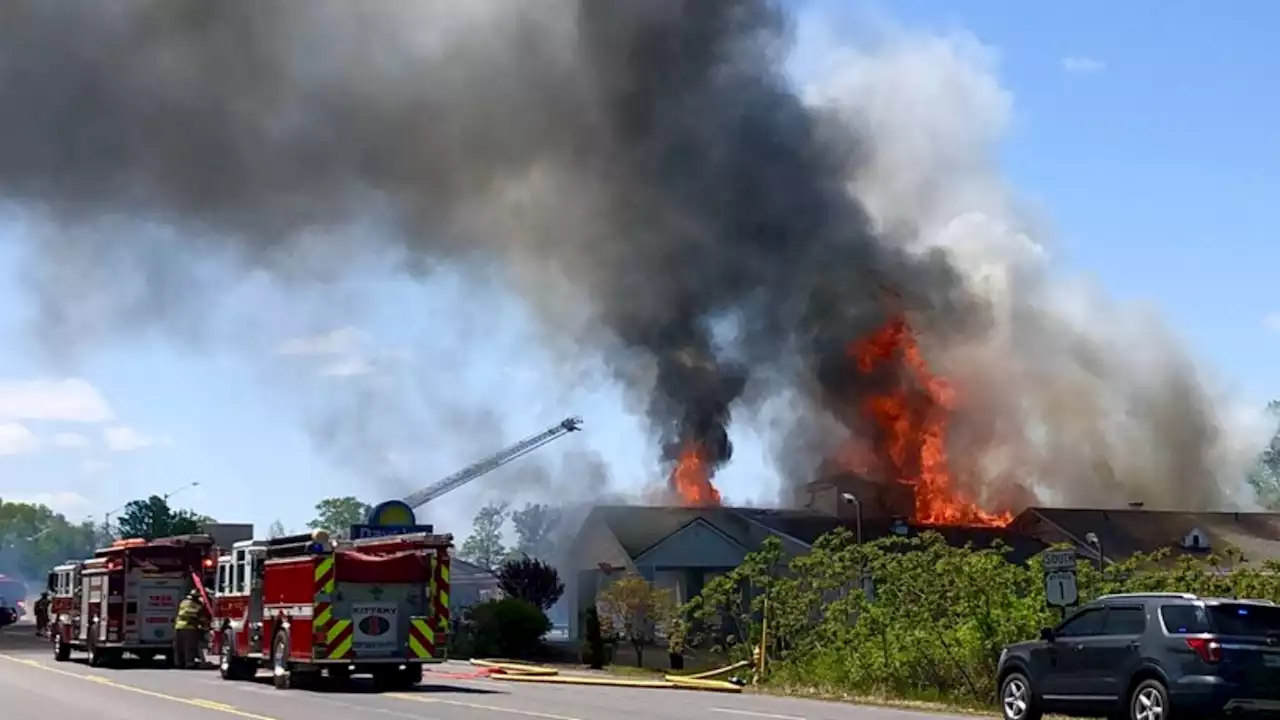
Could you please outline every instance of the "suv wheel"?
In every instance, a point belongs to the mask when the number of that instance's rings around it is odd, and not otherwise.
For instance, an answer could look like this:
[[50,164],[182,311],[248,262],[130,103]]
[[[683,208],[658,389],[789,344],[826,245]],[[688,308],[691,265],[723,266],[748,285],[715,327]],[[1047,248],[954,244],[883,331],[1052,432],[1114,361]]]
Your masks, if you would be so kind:
[[1134,689],[1131,695],[1129,705],[1130,709],[1129,716],[1131,720],[1166,720],[1170,717],[1168,695],[1164,684],[1157,680],[1149,679],[1138,684]]
[[[1031,686],[1029,681],[1025,675],[1015,672],[1006,676],[1001,685],[1000,698],[1002,712],[1004,720],[1038,720],[1042,717],[1042,713],[1035,703]],[[1154,718],[1150,720],[1164,720]]]

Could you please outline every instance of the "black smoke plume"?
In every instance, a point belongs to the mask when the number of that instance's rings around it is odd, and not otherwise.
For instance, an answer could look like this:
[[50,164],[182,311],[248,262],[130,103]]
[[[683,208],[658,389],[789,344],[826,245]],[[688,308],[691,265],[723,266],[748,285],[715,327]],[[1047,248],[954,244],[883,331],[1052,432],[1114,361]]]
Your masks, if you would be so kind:
[[551,344],[603,359],[643,404],[667,459],[692,439],[719,463],[730,459],[729,412],[788,394],[801,399],[773,436],[789,480],[808,480],[835,416],[836,435],[853,433],[869,379],[851,377],[845,348],[901,311],[960,396],[948,437],[952,458],[973,499],[1009,479],[1070,504],[1223,506],[1241,446],[1181,348],[1145,318],[1125,324],[1115,308],[1059,292],[1021,234],[1003,183],[986,168],[1005,98],[997,84],[935,40],[852,54],[852,71],[827,78],[827,97],[803,103],[784,70],[794,33],[782,4],[765,0],[384,0],[9,0],[0,9],[0,195],[24,222],[24,280],[35,293],[39,337],[59,352],[79,341],[154,330],[195,337],[216,304],[242,281],[263,276],[312,292],[359,270],[430,277],[437,268],[465,268],[519,294],[550,331]]
[[[686,439],[702,441],[715,461],[729,460],[728,415],[753,373],[788,356],[822,354],[876,323],[876,288],[888,284],[935,304],[952,301],[956,280],[941,257],[914,259],[878,241],[845,185],[857,152],[857,139],[803,106],[782,71],[791,29],[779,5],[761,0],[621,0],[350,3],[345,0],[117,0],[99,3],[17,0],[6,4],[0,24],[0,194],[49,222],[34,252],[43,325],[64,318],[70,281],[59,268],[111,268],[94,283],[122,328],[193,319],[180,306],[201,296],[193,267],[212,260],[286,276],[333,273],[369,257],[393,257],[417,272],[454,260],[506,266],[531,298],[561,277],[588,303],[596,326],[657,368],[647,408],[669,458]],[[732,321],[738,329],[728,360],[711,340],[716,323]],[[377,225],[376,240],[343,232],[359,221]]]

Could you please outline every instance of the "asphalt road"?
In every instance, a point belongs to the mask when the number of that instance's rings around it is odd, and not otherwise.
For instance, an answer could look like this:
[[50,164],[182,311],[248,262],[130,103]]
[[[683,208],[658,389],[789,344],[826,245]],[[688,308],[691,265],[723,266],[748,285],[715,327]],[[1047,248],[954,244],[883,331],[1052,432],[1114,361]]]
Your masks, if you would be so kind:
[[[387,720],[525,720],[949,720],[950,716],[795,699],[676,690],[525,684],[427,674],[422,685],[410,693],[376,693],[361,683],[344,692],[277,690],[262,676],[255,682],[225,682],[213,671],[178,671],[138,665],[112,669],[90,668],[81,661],[54,663],[46,641],[35,638],[32,625],[19,625],[0,631],[0,716],[7,720],[48,720],[55,717],[92,717],[98,720],[218,720],[347,720],[379,716]],[[437,667],[438,672],[466,675],[476,670],[468,664],[450,663]]]

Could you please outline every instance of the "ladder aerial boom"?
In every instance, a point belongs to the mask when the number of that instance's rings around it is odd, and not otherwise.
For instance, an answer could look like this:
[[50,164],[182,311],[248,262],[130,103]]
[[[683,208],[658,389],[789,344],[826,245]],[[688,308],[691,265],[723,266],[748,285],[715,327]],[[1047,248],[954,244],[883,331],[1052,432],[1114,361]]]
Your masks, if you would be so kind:
[[415,509],[504,465],[564,435],[581,430],[583,422],[581,417],[574,416],[567,418],[542,432],[521,441],[480,460],[404,498],[406,504]]

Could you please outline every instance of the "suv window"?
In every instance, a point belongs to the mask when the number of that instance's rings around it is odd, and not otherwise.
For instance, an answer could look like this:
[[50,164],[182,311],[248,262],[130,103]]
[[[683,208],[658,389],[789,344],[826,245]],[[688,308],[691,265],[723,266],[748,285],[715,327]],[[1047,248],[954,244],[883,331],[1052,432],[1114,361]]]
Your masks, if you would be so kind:
[[1214,630],[1219,634],[1247,636],[1266,636],[1270,634],[1280,634],[1280,606],[1276,606],[1230,603],[1224,603],[1207,606]]
[[1103,608],[1090,608],[1080,612],[1065,621],[1056,631],[1056,635],[1063,637],[1072,637],[1091,636],[1100,634],[1104,617]]
[[1160,611],[1163,627],[1169,634],[1194,634],[1211,632],[1208,613],[1205,608],[1199,605],[1183,604],[1185,605],[1161,605]]
[[1122,607],[1111,607],[1106,616],[1102,634],[1109,635],[1136,635],[1144,633],[1146,628],[1146,613],[1144,608],[1135,606],[1124,606]]

